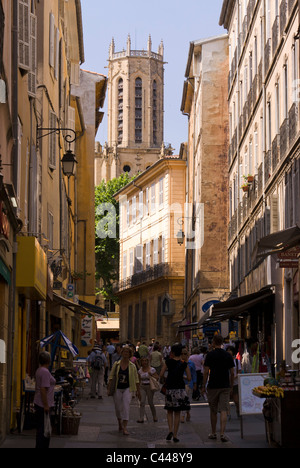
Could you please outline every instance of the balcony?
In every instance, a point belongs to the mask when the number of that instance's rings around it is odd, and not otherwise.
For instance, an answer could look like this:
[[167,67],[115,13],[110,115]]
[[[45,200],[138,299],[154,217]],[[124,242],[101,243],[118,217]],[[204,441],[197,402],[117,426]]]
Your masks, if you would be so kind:
[[280,135],[276,135],[272,143],[272,173],[274,173],[278,164],[279,160],[280,144]]
[[279,17],[277,16],[273,24],[272,31],[272,52],[274,58],[275,53],[276,53],[279,42]]
[[281,4],[280,5],[280,36],[281,38],[284,32],[287,21],[287,0],[282,0]]
[[282,161],[286,155],[288,149],[289,135],[289,120],[290,119],[286,118],[283,123],[280,129],[280,157]]
[[289,146],[291,147],[295,141],[298,131],[298,104],[294,103],[289,111]]
[[268,39],[265,46],[265,68],[264,72],[266,76],[268,72],[271,64],[271,39]]
[[129,277],[125,279],[118,282],[114,287],[114,292],[121,292],[150,282],[167,276],[177,277],[184,276],[184,263],[175,263],[171,264],[167,263],[160,263],[139,273],[136,273]]

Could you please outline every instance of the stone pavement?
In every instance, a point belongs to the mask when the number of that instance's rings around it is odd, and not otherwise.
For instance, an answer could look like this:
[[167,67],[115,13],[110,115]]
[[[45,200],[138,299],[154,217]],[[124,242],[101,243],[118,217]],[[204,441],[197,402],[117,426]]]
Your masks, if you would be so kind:
[[[241,439],[240,422],[236,415],[235,408],[231,406],[231,416],[228,422],[226,433],[229,439],[229,443],[223,443],[219,440],[211,441],[207,437],[210,432],[209,409],[206,403],[192,403],[191,421],[180,425],[178,438],[180,439],[180,443],[168,442],[165,439],[168,433],[167,417],[164,408],[164,398],[161,394],[155,393],[155,400],[159,422],[153,423],[150,410],[147,405],[145,422],[141,425],[136,422],[139,417],[139,407],[137,399],[132,400],[130,419],[128,426],[129,437],[119,433],[114,410],[113,398],[104,396],[102,400],[87,398],[88,389],[86,393],[76,407],[76,411],[79,411],[82,415],[78,436],[65,435],[59,436],[52,435],[50,448],[75,448],[138,449],[169,449],[187,453],[188,449],[205,448],[269,448],[266,440],[265,427],[263,416],[250,416],[244,417],[244,439]],[[1,448],[35,448],[35,430],[15,435],[9,435]]]

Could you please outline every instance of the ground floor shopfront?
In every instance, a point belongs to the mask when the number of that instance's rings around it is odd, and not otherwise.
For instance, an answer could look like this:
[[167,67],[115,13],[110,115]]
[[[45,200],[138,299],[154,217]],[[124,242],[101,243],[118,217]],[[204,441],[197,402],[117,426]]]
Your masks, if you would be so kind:
[[260,263],[245,279],[241,285],[239,297],[230,297],[227,301],[215,304],[201,317],[200,321],[189,325],[179,326],[178,330],[180,338],[184,338],[187,331],[191,332],[193,336],[201,335],[202,339],[199,343],[208,344],[214,333],[221,333],[228,341],[233,338],[237,343],[237,351],[248,351],[253,358],[259,350],[260,361],[257,370],[266,370],[265,362],[274,375],[279,371],[284,361],[291,369],[299,370],[299,363],[293,361],[293,354],[295,350],[293,346],[295,340],[299,340],[300,334],[299,305],[299,271],[296,263],[294,268],[281,268],[274,256],[267,256]]

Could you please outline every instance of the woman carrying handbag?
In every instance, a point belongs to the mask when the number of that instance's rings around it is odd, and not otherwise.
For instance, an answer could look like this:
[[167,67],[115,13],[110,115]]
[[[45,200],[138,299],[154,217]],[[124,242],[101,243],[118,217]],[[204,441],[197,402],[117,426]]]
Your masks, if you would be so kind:
[[119,432],[123,432],[124,435],[129,435],[127,428],[129,419],[130,405],[132,399],[132,395],[136,392],[139,399],[141,398],[140,391],[140,383],[136,367],[130,360],[133,354],[132,349],[128,346],[124,346],[121,351],[121,360],[114,364],[109,377],[108,390],[108,396],[113,395],[114,398],[115,410],[119,425]]
[[155,406],[153,402],[154,393],[159,390],[159,386],[158,379],[159,377],[154,368],[150,366],[150,362],[148,357],[143,357],[141,360],[141,367],[138,372],[140,381],[141,398],[140,403],[140,419],[136,422],[140,423],[144,423],[145,410],[146,398],[150,407],[154,422],[158,422]]

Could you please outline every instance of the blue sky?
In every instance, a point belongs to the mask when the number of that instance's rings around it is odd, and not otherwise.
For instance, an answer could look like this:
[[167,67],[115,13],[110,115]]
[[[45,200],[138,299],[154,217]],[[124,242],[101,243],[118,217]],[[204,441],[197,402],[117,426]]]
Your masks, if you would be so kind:
[[[188,129],[188,120],[180,111],[185,72],[190,42],[196,40],[226,33],[224,29],[218,25],[223,0],[189,0],[185,2],[181,0],[127,0],[112,0],[108,1],[96,0],[82,0],[82,8],[85,49],[85,62],[81,68],[107,75],[107,65],[109,45],[113,36],[115,40],[116,51],[120,51],[126,48],[127,35],[130,34],[133,49],[146,49],[149,33],[152,38],[152,49],[155,53],[162,39],[164,43],[165,59],[165,117],[165,130],[164,141],[172,144],[176,154],[178,154],[181,142],[187,141]],[[103,144],[107,139],[107,121],[105,117],[96,138]],[[106,114],[107,99],[104,108]]]

